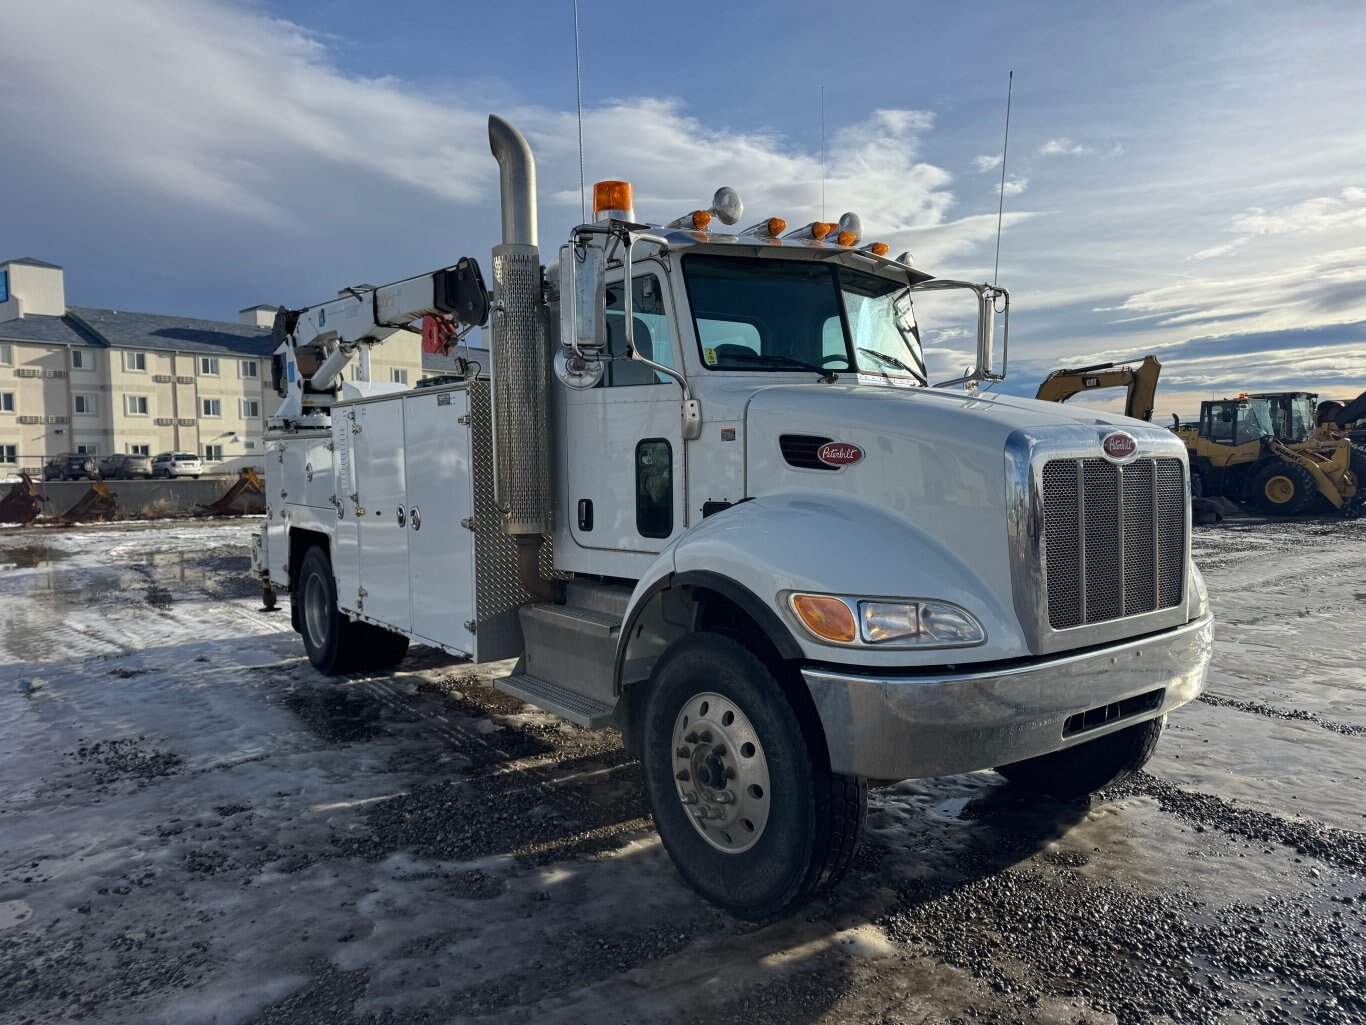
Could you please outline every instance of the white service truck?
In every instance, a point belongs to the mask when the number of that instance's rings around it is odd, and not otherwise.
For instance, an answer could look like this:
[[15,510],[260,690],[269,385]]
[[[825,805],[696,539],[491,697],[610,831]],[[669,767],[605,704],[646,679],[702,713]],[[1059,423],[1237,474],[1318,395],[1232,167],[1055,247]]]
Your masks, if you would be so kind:
[[[1202,690],[1214,633],[1204,584],[1190,557],[1189,476],[1184,445],[1169,431],[1125,417],[984,392],[978,385],[997,380],[992,339],[1009,301],[998,287],[936,279],[861,237],[857,216],[791,230],[776,216],[740,230],[734,191],[665,226],[636,223],[627,183],[598,183],[592,223],[577,225],[548,267],[537,249],[534,158],[519,131],[493,116],[489,141],[500,166],[503,242],[493,249],[491,294],[473,259],[388,286],[358,286],[314,307],[278,313],[276,378],[284,402],[268,427],[267,514],[254,558],[269,603],[285,589],[311,663],[324,674],[381,670],[402,660],[411,640],[475,661],[520,660],[495,687],[588,728],[615,727],[641,760],[658,832],[683,877],[709,900],[743,918],[781,914],[842,875],[860,833],[868,784],[993,768],[1018,785],[1056,794],[1085,795],[1139,768],[1151,753],[1167,713]],[[932,387],[913,314],[918,296],[946,289],[966,290],[978,321],[975,365],[962,378]],[[454,348],[451,374],[414,387],[370,380],[370,349],[422,319],[428,339],[446,348],[487,323],[487,346]]]

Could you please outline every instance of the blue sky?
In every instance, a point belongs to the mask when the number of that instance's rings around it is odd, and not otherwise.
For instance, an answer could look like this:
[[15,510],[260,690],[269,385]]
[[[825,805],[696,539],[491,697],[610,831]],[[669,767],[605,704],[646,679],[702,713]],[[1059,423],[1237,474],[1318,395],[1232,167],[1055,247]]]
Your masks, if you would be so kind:
[[[921,267],[944,276],[991,277],[1006,75],[1016,72],[1000,281],[1013,292],[1010,392],[1030,393],[1049,368],[1157,353],[1166,365],[1157,413],[1188,412],[1213,392],[1297,387],[1345,397],[1366,388],[1366,77],[1359,73],[1366,7],[1358,3],[1157,2],[1144,5],[1052,2],[645,3],[581,0],[588,177],[632,180],[640,216],[662,221],[701,204],[722,183],[739,188],[754,219],[774,213],[796,224],[820,216],[820,89],[825,88],[828,215],[859,211],[871,236],[912,251]],[[504,113],[528,134],[539,157],[542,246],[557,244],[579,212],[570,0],[505,0],[497,4],[339,0],[0,0],[0,257],[33,256],[65,265],[69,302],[229,319],[242,305],[315,303],[346,284],[392,280],[474,255],[486,259],[497,229],[496,180],[482,125],[488,112]],[[965,341],[952,321],[921,305],[932,364],[946,378],[960,369]]]

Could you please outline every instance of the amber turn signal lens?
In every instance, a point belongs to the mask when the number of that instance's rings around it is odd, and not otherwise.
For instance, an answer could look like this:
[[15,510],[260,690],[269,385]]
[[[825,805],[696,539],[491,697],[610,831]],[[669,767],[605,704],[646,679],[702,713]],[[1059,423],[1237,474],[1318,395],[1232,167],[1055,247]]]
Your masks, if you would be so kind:
[[633,210],[632,186],[627,182],[621,181],[601,181],[594,184],[594,203],[593,210],[595,214],[604,210]]
[[817,636],[833,642],[851,643],[858,637],[853,611],[841,600],[826,596],[801,594],[791,597],[792,607],[806,627]]
[[694,230],[705,231],[708,227],[712,219],[712,213],[700,210],[695,212],[691,215]]
[[881,242],[874,242],[869,246],[869,250],[875,255],[881,257],[886,256],[889,251],[888,244]]
[[840,231],[836,237],[836,240],[839,245],[847,247],[852,245],[857,241],[857,237],[853,232],[847,231]]
[[774,217],[768,220],[767,225],[767,231],[770,236],[776,237],[786,230],[787,226],[787,222],[782,218]]
[[816,222],[812,225],[811,232],[812,237],[817,240],[822,240],[832,232],[838,226],[833,224],[821,222]]

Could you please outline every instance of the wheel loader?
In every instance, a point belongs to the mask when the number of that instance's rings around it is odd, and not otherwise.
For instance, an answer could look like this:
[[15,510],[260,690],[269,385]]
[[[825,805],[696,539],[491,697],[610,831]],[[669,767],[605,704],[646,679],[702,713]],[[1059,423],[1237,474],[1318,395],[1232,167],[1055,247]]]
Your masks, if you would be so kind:
[[1346,429],[1350,418],[1366,400],[1366,395],[1350,403],[1325,403],[1316,411],[1316,394],[1307,392],[1258,393],[1203,402],[1197,424],[1183,424],[1178,420],[1172,430],[1185,442],[1190,459],[1193,497],[1223,497],[1272,515],[1285,516],[1331,508],[1349,512],[1359,512],[1366,497],[1366,448],[1353,444]]

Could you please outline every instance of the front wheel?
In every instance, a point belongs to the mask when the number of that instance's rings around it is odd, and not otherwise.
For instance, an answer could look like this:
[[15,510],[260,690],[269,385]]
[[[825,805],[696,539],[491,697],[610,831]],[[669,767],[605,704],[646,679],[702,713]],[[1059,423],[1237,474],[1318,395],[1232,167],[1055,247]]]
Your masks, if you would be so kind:
[[1273,515],[1294,516],[1301,512],[1319,492],[1312,476],[1303,466],[1286,460],[1275,459],[1268,462],[1255,472],[1250,483],[1250,493],[1253,500],[1263,511]]
[[1075,746],[1026,760],[996,767],[996,771],[1012,783],[1026,789],[1061,798],[1072,798],[1086,796],[1129,777],[1141,769],[1151,757],[1165,724],[1165,715],[1155,718]]
[[659,661],[650,680],[641,736],[647,793],[663,844],[684,879],[706,899],[739,918],[760,919],[787,912],[839,880],[849,865],[866,811],[866,780],[832,772],[811,751],[795,711],[772,673],[753,653],[732,638],[702,632],[675,642]]

